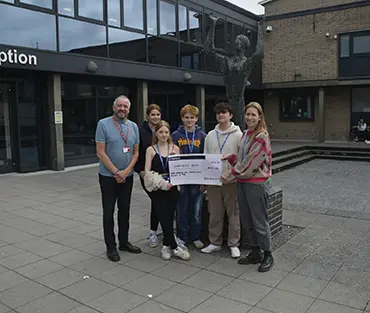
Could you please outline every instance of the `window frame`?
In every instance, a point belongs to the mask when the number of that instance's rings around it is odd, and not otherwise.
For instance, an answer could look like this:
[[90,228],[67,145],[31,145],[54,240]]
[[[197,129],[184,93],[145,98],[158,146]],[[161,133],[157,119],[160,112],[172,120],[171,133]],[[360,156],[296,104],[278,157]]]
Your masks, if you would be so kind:
[[[315,113],[316,97],[314,91],[310,90],[306,90],[300,89],[302,90],[288,91],[281,91],[279,94],[279,121],[282,122],[314,122],[315,120]],[[291,99],[296,98],[298,97],[305,97],[305,105],[307,108],[307,100],[310,96],[311,100],[311,117],[293,117],[291,116],[285,117],[283,113],[283,101],[288,100],[286,99],[293,100]]]

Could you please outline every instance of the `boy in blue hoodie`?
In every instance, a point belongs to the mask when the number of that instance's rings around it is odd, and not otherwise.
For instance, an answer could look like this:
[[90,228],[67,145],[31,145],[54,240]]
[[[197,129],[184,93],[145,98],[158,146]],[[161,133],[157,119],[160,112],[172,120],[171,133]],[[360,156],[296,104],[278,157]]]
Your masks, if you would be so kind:
[[[202,249],[204,246],[200,239],[201,233],[202,215],[202,211],[204,195],[200,190],[200,185],[184,185],[180,187],[180,193],[178,211],[178,234],[179,240],[178,244],[183,248],[187,242],[192,242],[197,249]],[[199,116],[199,109],[192,105],[188,104],[181,109],[180,113],[183,124],[172,135],[173,142],[179,147],[182,154],[203,153],[204,151],[204,142],[206,134],[202,130],[200,126],[196,124]]]

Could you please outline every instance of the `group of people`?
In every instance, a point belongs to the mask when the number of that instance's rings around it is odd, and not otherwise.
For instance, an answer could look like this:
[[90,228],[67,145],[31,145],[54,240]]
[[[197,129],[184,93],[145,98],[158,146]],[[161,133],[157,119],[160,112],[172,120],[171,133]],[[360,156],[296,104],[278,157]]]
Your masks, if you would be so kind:
[[362,118],[358,121],[357,125],[353,126],[353,129],[355,133],[355,137],[354,141],[363,141],[367,144],[370,144],[370,126],[367,126],[366,122]]
[[[251,102],[245,108],[246,131],[242,132],[239,127],[232,122],[233,114],[232,106],[224,102],[217,103],[214,109],[217,122],[216,127],[207,134],[197,124],[200,110],[192,105],[185,105],[180,112],[183,124],[171,134],[170,125],[161,118],[161,108],[155,104],[149,105],[146,112],[147,119],[140,128],[128,118],[131,106],[130,100],[123,95],[116,98],[113,104],[113,115],[99,121],[96,132],[96,145],[99,162],[99,180],[102,196],[104,236],[108,259],[115,262],[120,260],[114,233],[114,215],[115,203],[118,202],[118,232],[119,250],[134,253],[141,253],[141,249],[133,245],[128,241],[129,215],[134,170],[139,174],[141,184],[151,201],[149,245],[154,248],[159,244],[157,234],[159,223],[163,233],[162,259],[170,260],[172,255],[187,261],[190,257],[188,246],[193,245],[203,253],[211,253],[220,250],[223,242],[224,218],[226,212],[228,219],[228,231],[227,242],[232,258],[238,258],[238,264],[260,264],[259,272],[269,271],[275,263],[271,252],[271,239],[267,209],[267,196],[271,176],[272,154],[271,145],[262,108],[257,102]],[[190,185],[172,186],[169,173],[168,156],[174,154],[194,154],[192,153],[220,154],[223,164],[221,186]],[[209,245],[205,246],[201,240],[202,212],[205,191],[207,192],[209,216]],[[241,232],[240,222],[244,232],[247,236],[252,251],[247,255],[241,257],[239,247]],[[177,230],[175,235],[174,226],[175,214],[177,219]]]

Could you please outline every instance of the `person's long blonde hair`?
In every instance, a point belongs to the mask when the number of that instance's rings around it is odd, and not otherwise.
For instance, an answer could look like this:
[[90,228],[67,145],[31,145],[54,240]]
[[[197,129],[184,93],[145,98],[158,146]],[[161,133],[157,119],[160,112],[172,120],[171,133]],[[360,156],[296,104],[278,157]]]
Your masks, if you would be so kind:
[[153,136],[152,139],[152,145],[156,145],[158,142],[158,138],[156,134],[159,129],[163,127],[166,127],[169,131],[170,135],[167,142],[170,144],[174,143],[173,142],[171,137],[171,133],[170,126],[166,121],[162,120],[155,125]]
[[267,127],[263,110],[261,105],[257,102],[251,102],[245,106],[245,115],[246,113],[248,108],[255,108],[258,112],[260,120],[257,125],[250,139],[252,140],[260,133],[266,131],[267,133]]

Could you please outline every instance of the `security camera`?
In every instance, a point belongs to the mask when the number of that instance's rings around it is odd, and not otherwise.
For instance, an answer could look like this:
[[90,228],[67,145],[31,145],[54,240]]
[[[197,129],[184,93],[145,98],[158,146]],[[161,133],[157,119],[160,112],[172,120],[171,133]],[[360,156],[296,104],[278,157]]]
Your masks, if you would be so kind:
[[327,38],[330,37],[330,33],[327,32],[325,35]]
[[272,26],[270,25],[269,24],[266,28],[266,32],[269,33],[273,32],[272,31]]

